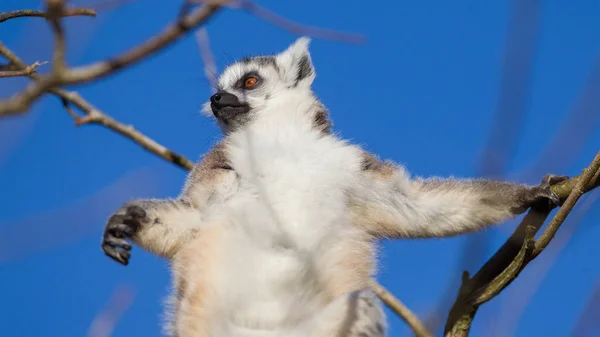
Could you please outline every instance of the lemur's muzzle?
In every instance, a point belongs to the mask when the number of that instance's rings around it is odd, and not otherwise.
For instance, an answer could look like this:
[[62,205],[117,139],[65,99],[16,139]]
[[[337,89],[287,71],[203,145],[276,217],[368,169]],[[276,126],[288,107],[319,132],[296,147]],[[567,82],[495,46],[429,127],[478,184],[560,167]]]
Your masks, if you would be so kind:
[[214,115],[219,119],[226,121],[230,120],[242,114],[248,113],[250,109],[249,105],[240,101],[237,96],[227,92],[223,91],[219,91],[210,97],[211,107]]

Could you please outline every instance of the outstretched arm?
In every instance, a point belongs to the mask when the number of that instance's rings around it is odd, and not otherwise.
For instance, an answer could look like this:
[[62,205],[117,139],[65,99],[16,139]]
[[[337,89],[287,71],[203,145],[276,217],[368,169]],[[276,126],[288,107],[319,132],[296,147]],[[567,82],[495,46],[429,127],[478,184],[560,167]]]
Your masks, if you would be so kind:
[[198,226],[202,220],[201,212],[192,207],[190,202],[183,199],[167,200],[149,199],[147,200],[137,200],[127,203],[110,217],[106,226],[103,239],[102,247],[106,254],[122,264],[127,265],[132,247],[128,240],[153,253],[169,259],[182,245],[185,241],[193,237]]
[[235,173],[230,167],[220,145],[216,145],[192,171],[189,175],[182,193],[177,199],[171,200],[152,199],[138,200],[126,203],[110,217],[106,225],[102,242],[102,248],[107,255],[119,263],[127,265],[130,257],[131,241],[146,250],[165,258],[170,258],[189,240],[195,237],[202,226],[206,209],[218,203],[222,202],[235,192],[237,179]]
[[524,212],[530,207],[549,205],[554,208],[558,203],[558,199],[550,189],[551,185],[566,179],[567,177],[548,175],[539,186],[531,186],[509,182],[496,181],[483,179],[462,179],[452,178],[410,179],[408,174],[402,167],[389,162],[381,162],[371,155],[365,154],[363,179],[359,188],[352,195],[350,204],[353,223],[364,228],[375,236],[393,238],[415,238],[448,237],[480,230]]

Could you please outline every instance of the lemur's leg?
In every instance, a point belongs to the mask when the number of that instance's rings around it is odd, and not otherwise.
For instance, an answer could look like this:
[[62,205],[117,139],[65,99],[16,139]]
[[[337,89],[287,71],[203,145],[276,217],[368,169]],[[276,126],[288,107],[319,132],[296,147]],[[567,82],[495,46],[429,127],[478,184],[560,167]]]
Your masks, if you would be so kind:
[[382,305],[376,295],[371,289],[365,288],[342,296],[336,299],[332,302],[322,311],[318,313],[311,323],[312,327],[309,334],[304,334],[304,336],[315,337],[383,337],[386,335],[387,325]]
[[201,225],[202,217],[201,212],[182,199],[170,200],[148,199],[150,200],[137,200],[126,204],[111,216],[106,225],[102,242],[102,248],[107,255],[123,265],[127,265],[130,257],[129,251],[132,247],[128,240],[132,241],[145,249],[162,257],[169,258],[188,240],[193,237],[197,227]]
[[411,179],[401,166],[386,162],[379,162],[371,156],[367,159],[362,184],[351,196],[351,212],[354,224],[363,227],[376,236],[398,238],[448,237],[476,231],[524,212],[531,207],[556,207],[559,202],[558,197],[551,191],[550,186],[569,178],[564,176],[547,175],[539,186],[531,186],[509,182],[496,181],[483,179],[459,179],[453,178]]

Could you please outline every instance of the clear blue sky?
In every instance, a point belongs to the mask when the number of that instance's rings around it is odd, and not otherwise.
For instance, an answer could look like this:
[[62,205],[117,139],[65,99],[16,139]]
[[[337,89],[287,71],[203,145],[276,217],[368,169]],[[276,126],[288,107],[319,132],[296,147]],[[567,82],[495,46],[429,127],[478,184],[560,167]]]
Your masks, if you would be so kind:
[[[46,97],[23,117],[0,120],[0,320],[5,336],[83,336],[93,318],[120,284],[128,284],[136,290],[135,300],[112,336],[160,336],[159,319],[170,282],[166,262],[135,248],[130,266],[122,267],[102,254],[100,240],[105,220],[119,204],[134,197],[174,197],[182,187],[186,172],[140,149],[138,145],[99,126],[76,127],[55,97]],[[317,74],[314,90],[331,111],[337,131],[383,157],[405,164],[414,175],[475,176],[497,103],[511,1],[440,0],[375,2],[306,0],[302,1],[259,1],[264,6],[297,22],[367,35],[366,44],[354,45],[315,39],[310,46]],[[120,74],[77,89],[84,97],[118,120],[132,124],[161,143],[195,160],[220,136],[216,125],[197,111],[210,94],[195,40],[191,35],[164,52]],[[527,91],[524,122],[517,151],[511,155],[507,178],[518,179],[518,173],[533,164],[571,113],[600,54],[600,3],[596,0],[561,1],[543,0],[531,84]],[[496,336],[506,335],[515,318],[505,306],[516,302],[536,280],[542,282],[516,328],[516,336],[566,336],[600,278],[600,228],[598,207],[587,212],[573,237],[555,259],[544,255],[534,262],[508,290],[479,312],[472,336],[489,336],[490,326],[499,329]],[[418,314],[424,316],[435,306],[449,282],[459,276],[459,259],[466,237],[441,240],[385,242],[382,249],[380,280]],[[69,64],[81,65],[113,55],[157,32],[177,14],[180,1],[141,0],[114,10],[100,12],[97,18],[68,18]],[[242,56],[281,51],[297,36],[242,12],[225,10],[209,23],[208,29],[219,68]],[[28,18],[0,24],[0,39],[29,62],[48,60],[52,44],[44,19]],[[600,128],[595,126],[585,142],[569,155],[555,150],[535,176],[551,173],[574,175],[589,163],[600,146]],[[503,242],[514,225],[512,221],[490,232],[493,248],[471,253],[489,255]],[[40,0],[2,0],[0,11],[40,7]],[[27,82],[23,79],[0,80],[0,97],[6,97]],[[406,336],[406,326],[390,313],[391,336]],[[550,268],[546,278],[538,280],[545,267]]]

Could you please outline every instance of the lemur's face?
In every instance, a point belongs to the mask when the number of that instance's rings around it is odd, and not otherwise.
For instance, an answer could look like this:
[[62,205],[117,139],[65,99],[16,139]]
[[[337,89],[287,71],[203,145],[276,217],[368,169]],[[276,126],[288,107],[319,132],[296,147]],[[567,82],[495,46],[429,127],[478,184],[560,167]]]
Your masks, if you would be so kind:
[[228,128],[243,124],[251,119],[252,115],[266,108],[272,100],[284,93],[294,90],[309,90],[315,77],[315,73],[308,50],[309,38],[303,37],[297,40],[286,50],[279,54],[271,56],[259,56],[243,59],[227,67],[219,78],[217,91],[203,107],[202,111],[208,114],[212,113],[218,121]]

